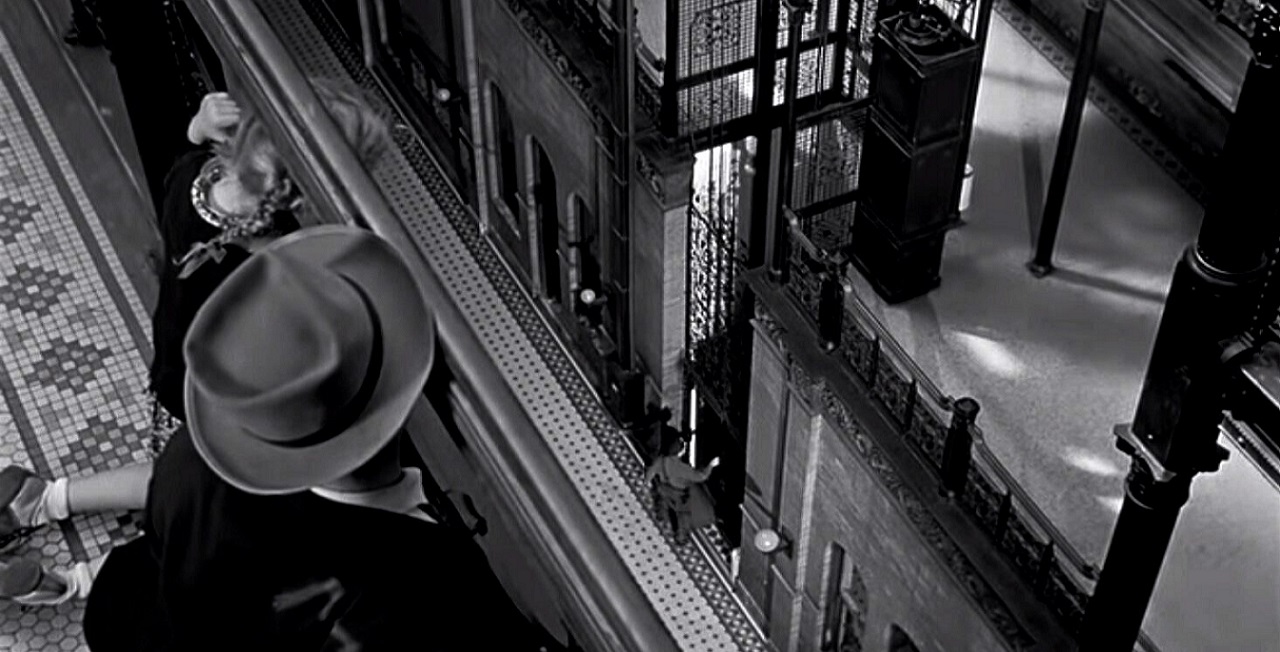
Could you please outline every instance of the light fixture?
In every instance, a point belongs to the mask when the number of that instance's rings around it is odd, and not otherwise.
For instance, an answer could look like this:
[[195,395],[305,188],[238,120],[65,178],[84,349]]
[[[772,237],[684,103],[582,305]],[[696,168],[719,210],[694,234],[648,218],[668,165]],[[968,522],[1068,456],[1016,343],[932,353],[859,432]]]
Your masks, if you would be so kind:
[[758,530],[753,538],[753,544],[758,551],[764,554],[769,555],[781,551],[788,554],[792,543],[782,534],[770,528],[765,528]]

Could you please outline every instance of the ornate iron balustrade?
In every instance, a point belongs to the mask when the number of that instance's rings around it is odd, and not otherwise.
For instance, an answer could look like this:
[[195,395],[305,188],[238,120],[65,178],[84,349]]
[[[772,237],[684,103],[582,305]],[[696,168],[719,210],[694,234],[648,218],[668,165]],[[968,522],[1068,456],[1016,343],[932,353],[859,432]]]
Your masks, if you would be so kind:
[[[848,365],[900,430],[904,439],[941,480],[957,472],[955,460],[948,460],[948,447],[968,449],[960,462],[959,481],[951,485],[953,497],[1031,587],[1073,633],[1079,627],[1099,569],[1087,562],[1046,516],[985,443],[982,428],[956,413],[959,401],[943,393],[904,350],[847,285],[838,293],[823,293],[820,287],[843,269],[843,261],[815,247],[796,224],[791,230],[790,273],[786,290],[811,318],[825,346]],[[1139,650],[1156,650],[1145,636],[1139,642]],[[829,317],[837,307],[839,318]],[[829,334],[833,329],[839,334],[833,339]]]

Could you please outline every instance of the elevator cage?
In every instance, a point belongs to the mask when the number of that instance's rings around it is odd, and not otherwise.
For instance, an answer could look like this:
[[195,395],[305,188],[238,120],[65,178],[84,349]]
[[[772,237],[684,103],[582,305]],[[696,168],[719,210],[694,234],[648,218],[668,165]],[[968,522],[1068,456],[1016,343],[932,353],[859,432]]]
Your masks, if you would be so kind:
[[[849,246],[862,168],[863,136],[869,114],[873,52],[877,26],[886,18],[921,6],[917,0],[815,0],[802,11],[777,0],[667,0],[667,64],[664,68],[661,130],[696,151],[693,196],[688,209],[685,375],[686,397],[697,396],[685,409],[708,408],[696,416],[700,425],[714,418],[716,431],[727,440],[715,448],[722,451],[745,446],[754,303],[743,283],[748,247],[749,222],[771,215],[789,221],[806,246],[791,249],[788,264],[804,268],[792,286],[792,293],[810,291],[813,304],[838,272],[840,253]],[[974,0],[932,2],[961,31],[973,35],[978,25]],[[787,107],[790,18],[794,14],[802,17],[793,107]],[[790,192],[770,208],[752,203],[771,193],[753,192],[759,183],[777,184],[786,175]],[[795,143],[789,162],[756,155],[764,138]],[[743,496],[739,478],[739,482],[711,488],[716,499],[736,509]],[[772,88],[771,102],[755,101],[761,88]]]
[[[738,281],[745,262],[744,195],[743,170],[749,167],[756,176],[767,174],[768,161],[754,161],[755,136],[775,126],[796,143],[790,169],[781,173],[791,175],[791,194],[781,202],[785,214],[816,247],[830,253],[847,247],[858,195],[875,29],[883,18],[919,7],[917,2],[905,0],[817,0],[803,15],[796,93],[798,117],[793,130],[781,118],[786,86],[790,10],[777,0],[688,0],[668,3],[668,31],[678,36],[667,41],[666,100],[676,107],[675,133],[699,153],[695,167],[694,198],[689,208],[686,375],[728,411],[737,403],[732,379],[746,377],[747,371],[736,358],[750,353],[727,333],[737,313]],[[937,0],[934,4],[964,32],[973,35],[977,25],[974,1]],[[773,100],[770,106],[757,107],[754,99],[758,74],[773,76]],[[722,414],[728,421],[743,424],[744,414]],[[756,57],[762,43],[773,50],[772,56]],[[763,216],[764,206],[750,209]]]

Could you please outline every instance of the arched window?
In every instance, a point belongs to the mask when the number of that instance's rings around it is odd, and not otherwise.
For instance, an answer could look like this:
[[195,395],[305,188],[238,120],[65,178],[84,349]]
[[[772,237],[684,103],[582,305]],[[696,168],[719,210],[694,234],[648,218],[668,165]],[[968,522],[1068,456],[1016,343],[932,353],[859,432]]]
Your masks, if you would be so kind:
[[901,629],[898,625],[894,624],[891,628],[889,643],[889,652],[919,652],[919,648],[905,631]]
[[514,129],[508,108],[502,93],[494,83],[490,82],[489,91],[494,144],[493,185],[496,197],[510,213],[510,217],[518,221],[521,215],[520,204],[520,185],[518,179],[516,141]]
[[844,550],[838,543],[831,543],[828,547],[826,557],[825,586],[823,596],[823,628],[821,640],[821,650],[835,650],[842,618],[843,603],[841,597],[841,586],[843,582],[845,554]]
[[866,587],[860,571],[856,565],[846,565],[844,548],[833,542],[828,548],[821,648],[822,652],[861,652],[866,622]]
[[549,299],[560,300],[562,287],[561,278],[562,270],[560,246],[560,235],[561,231],[557,182],[554,169],[547,153],[535,139],[530,138],[531,157],[533,169],[533,185],[531,197],[538,218],[539,252],[539,262],[541,266],[544,295]]

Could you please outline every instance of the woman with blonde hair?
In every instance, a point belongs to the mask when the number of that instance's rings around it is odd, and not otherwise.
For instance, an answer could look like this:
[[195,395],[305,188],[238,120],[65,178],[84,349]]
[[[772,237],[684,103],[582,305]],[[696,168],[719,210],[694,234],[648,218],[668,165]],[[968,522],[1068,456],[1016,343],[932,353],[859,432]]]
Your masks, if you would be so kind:
[[[186,365],[182,346],[195,314],[217,287],[255,251],[283,235],[298,230],[303,200],[261,118],[248,107],[239,106],[226,92],[206,95],[186,134],[194,149],[180,156],[167,176],[159,226],[165,251],[152,327],[155,353],[150,368],[148,389],[152,400],[152,458],[184,421],[183,388]],[[0,551],[50,523],[84,513],[144,509],[153,466],[150,461],[81,477],[46,480],[17,465],[0,470]],[[390,144],[387,124],[366,102],[358,88],[323,79],[311,81],[317,96],[366,167],[374,167]],[[101,560],[95,560],[53,578],[15,578],[0,561],[0,597],[28,604],[52,604],[85,594]]]

